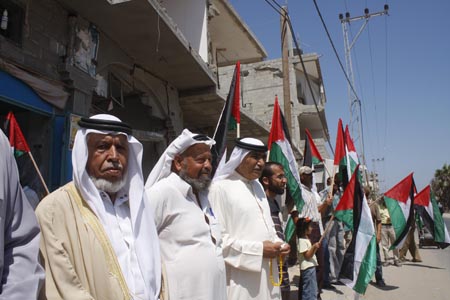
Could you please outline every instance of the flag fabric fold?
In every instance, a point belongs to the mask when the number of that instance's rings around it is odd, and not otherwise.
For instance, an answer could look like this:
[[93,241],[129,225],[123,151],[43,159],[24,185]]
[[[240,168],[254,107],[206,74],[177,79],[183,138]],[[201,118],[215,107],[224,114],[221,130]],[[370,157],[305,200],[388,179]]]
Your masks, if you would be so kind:
[[413,173],[411,173],[388,191],[384,195],[384,200],[389,212],[391,221],[395,231],[396,239],[389,249],[400,249],[402,246],[406,238],[411,225],[414,221],[414,209],[413,211],[415,186],[413,177]]
[[339,119],[338,124],[336,142],[334,160],[334,166],[337,171],[337,176],[340,181],[345,189],[349,178],[347,168],[347,163],[345,141],[345,136],[341,119]]
[[304,156],[304,160],[303,165],[311,167],[320,163],[324,161],[320,154],[316,146],[308,129],[306,127],[305,131],[306,137],[305,141]]
[[[269,156],[269,160],[271,161],[280,163],[283,167],[287,180],[287,196],[292,198],[299,212],[302,210],[304,203],[301,192],[300,175],[299,177],[298,168],[291,146],[287,125],[281,112],[277,98],[276,97],[271,128],[268,142]],[[285,235],[286,241],[289,241],[295,232],[295,225],[291,217],[289,217],[285,230]]]
[[352,230],[353,234],[351,242],[346,251],[339,276],[340,280],[359,294],[364,294],[368,284],[373,276],[376,269],[376,240],[375,231],[369,207],[359,180],[358,169],[351,178],[335,210],[335,217],[346,224]]
[[450,245],[450,237],[448,231],[441,214],[438,205],[436,201],[429,185],[421,191],[415,195],[414,202],[417,208],[417,210],[423,221],[425,225],[432,235],[435,241],[439,246],[442,250]]
[[237,128],[240,123],[240,62],[237,62],[235,68],[228,95],[219,119],[213,138],[217,143],[211,148],[212,156],[213,175],[224,155],[226,148],[228,130],[233,130]]
[[26,153],[30,152],[30,149],[20,128],[17,122],[13,113],[9,112],[6,119],[6,131],[8,134],[9,141],[12,148],[13,148],[14,154],[17,158],[18,157]]
[[350,178],[355,170],[357,165],[359,165],[359,159],[352,139],[348,128],[348,125],[346,125],[344,134],[345,136],[345,146],[346,154],[347,166],[347,170],[348,178]]

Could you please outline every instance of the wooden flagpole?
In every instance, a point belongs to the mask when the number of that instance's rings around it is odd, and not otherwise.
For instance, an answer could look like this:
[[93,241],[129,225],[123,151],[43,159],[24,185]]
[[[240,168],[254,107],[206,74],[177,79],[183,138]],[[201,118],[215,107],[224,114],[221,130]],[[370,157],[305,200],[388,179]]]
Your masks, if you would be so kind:
[[47,186],[37,165],[31,152],[30,150],[28,153],[31,160],[40,179],[42,184],[43,184],[47,196],[49,193],[49,191]]
[[[319,241],[319,243],[321,243],[323,239],[330,229],[331,227],[332,222],[334,219],[334,214],[333,214],[330,219]],[[335,180],[336,170],[336,166],[334,166],[334,170],[333,174],[332,179],[328,193],[327,199],[329,197],[332,197],[332,194]],[[325,167],[325,164],[324,165]]]

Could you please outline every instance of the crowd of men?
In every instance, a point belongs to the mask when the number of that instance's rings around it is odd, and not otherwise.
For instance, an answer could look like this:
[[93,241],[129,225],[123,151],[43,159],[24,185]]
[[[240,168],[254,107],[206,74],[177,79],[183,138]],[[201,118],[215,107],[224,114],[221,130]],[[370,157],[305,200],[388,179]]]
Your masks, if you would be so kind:
[[[193,133],[186,129],[169,145],[156,164],[145,182],[141,168],[143,151],[142,144],[133,137],[131,127],[114,116],[103,114],[81,119],[72,152],[73,180],[45,197],[36,208],[35,213],[20,186],[17,169],[6,137],[0,132],[0,225],[3,229],[0,239],[0,270],[2,274],[0,299],[191,299],[199,300],[252,299],[289,299],[290,284],[285,258],[292,250],[285,240],[278,196],[285,192],[286,178],[282,165],[275,163],[266,163],[267,147],[259,139],[243,138],[238,140],[227,162],[220,165],[212,177],[211,148],[216,142],[205,135]],[[318,291],[338,281],[340,266],[345,249],[344,228],[341,223],[330,218],[341,192],[336,184],[333,196],[325,192],[322,200],[313,187],[313,170],[306,166],[299,168],[305,204],[300,212],[295,206],[291,212],[294,219],[307,218],[312,220],[311,243],[319,241],[328,223],[333,221],[317,254],[318,262],[317,273]],[[374,210],[374,222],[383,229],[383,215]],[[377,283],[384,283],[383,279],[377,275]],[[283,266],[279,274],[279,263]]]

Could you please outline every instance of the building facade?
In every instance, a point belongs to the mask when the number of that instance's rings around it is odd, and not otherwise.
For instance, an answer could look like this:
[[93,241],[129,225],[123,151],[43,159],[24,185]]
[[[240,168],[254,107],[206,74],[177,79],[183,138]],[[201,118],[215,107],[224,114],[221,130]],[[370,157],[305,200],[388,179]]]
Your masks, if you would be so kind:
[[[188,0],[184,1],[166,0],[100,0],[96,1],[80,0],[40,0],[36,1],[16,0],[3,0],[0,4],[0,15],[4,16],[0,30],[0,117],[2,122],[9,111],[13,111],[24,134],[49,189],[53,190],[72,178],[71,148],[79,117],[101,113],[109,113],[117,116],[134,128],[133,134],[144,144],[143,171],[147,175],[168,143],[186,127],[197,132],[212,134],[222,109],[226,96],[219,92],[218,67],[224,65],[231,65],[239,60],[251,62],[262,61],[266,56],[265,50],[226,0]],[[248,134],[262,134],[266,129],[243,113],[243,122]],[[228,41],[230,34],[239,37],[239,44]]]

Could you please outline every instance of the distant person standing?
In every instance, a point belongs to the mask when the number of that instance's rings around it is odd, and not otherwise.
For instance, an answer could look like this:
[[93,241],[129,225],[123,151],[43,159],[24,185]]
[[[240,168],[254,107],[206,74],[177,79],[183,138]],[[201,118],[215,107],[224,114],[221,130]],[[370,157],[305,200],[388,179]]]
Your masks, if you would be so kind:
[[[339,275],[345,252],[344,227],[341,221],[331,218],[340,199],[341,195],[337,179],[337,177],[333,186],[332,197],[332,205],[322,205],[323,208],[321,212],[323,225],[325,229],[330,221],[332,223],[322,242],[322,246],[324,253],[324,277],[323,288],[328,289],[335,289],[330,283],[337,283],[339,279]],[[331,184],[331,178],[327,178],[327,188],[321,192],[322,203],[326,202],[329,195],[329,187]]]
[[[389,212],[387,208],[383,197],[383,199],[379,207],[381,218],[382,229],[381,234],[381,240],[383,252],[384,259],[383,266],[389,266],[389,248],[394,242],[396,238],[394,229],[392,225]],[[393,252],[394,265],[400,267],[399,257],[399,253],[398,249],[394,249]]]
[[[269,205],[272,219],[275,226],[276,233],[281,240],[285,240],[285,237],[281,220],[280,215],[281,214],[280,207],[275,196],[284,194],[286,188],[287,180],[283,167],[280,163],[272,162],[266,163],[261,176],[260,181],[263,186]],[[290,285],[287,265],[283,263],[282,268],[283,273],[282,276],[282,282],[280,287],[281,291],[282,300],[289,300],[290,294]]]
[[402,247],[399,252],[399,258],[401,261],[405,261],[407,252],[409,251],[412,257],[412,262],[422,262],[418,247],[417,246],[415,240],[415,236],[416,222],[413,222]]

